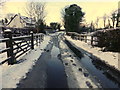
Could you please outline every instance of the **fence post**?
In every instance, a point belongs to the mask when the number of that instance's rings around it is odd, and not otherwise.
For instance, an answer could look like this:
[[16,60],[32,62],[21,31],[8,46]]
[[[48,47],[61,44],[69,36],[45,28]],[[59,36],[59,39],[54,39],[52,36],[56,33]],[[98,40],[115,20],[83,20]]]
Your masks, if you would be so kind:
[[32,30],[30,33],[31,35],[31,49],[34,49],[34,38]]
[[41,42],[41,35],[39,35],[39,46]]
[[42,43],[44,39],[44,35],[42,33]]
[[83,36],[81,34],[81,42],[83,40]]
[[35,39],[36,39],[36,46],[38,46],[38,34]]
[[93,47],[93,36],[91,36],[91,44]]
[[12,65],[16,62],[13,51],[13,46],[12,41],[13,43],[12,36],[12,31],[9,29],[8,29],[4,31],[5,35],[5,38],[9,38],[8,42],[7,40],[6,43],[6,48],[10,48],[11,49],[7,51],[7,57],[9,58],[10,56],[10,59],[8,61],[8,65]]
[[81,36],[80,34],[79,39],[81,42]]
[[37,37],[37,43],[39,46],[39,34]]
[[85,43],[87,43],[87,35],[85,35]]

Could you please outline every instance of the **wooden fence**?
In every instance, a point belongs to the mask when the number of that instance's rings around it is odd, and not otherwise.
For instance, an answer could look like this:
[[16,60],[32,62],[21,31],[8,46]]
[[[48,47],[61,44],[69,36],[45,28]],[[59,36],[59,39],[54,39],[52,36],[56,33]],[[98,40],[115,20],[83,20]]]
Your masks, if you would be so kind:
[[2,64],[6,62],[8,62],[8,65],[12,65],[12,64],[16,63],[16,59],[20,57],[20,56],[24,54],[31,49],[34,49],[34,46],[37,45],[37,46],[40,45],[40,44],[43,40],[44,39],[44,35],[42,34],[36,34],[30,33],[30,35],[23,36],[17,37],[13,37],[11,31],[12,30],[6,30],[5,33],[5,38],[0,40],[0,43],[4,43],[6,44],[6,48],[1,50],[0,49],[0,54],[7,52],[7,59],[2,61],[1,63],[0,61],[0,64]]
[[[98,41],[97,42],[97,37],[92,35],[83,34],[79,34],[74,32],[68,32],[66,33],[69,37],[70,35],[72,39],[79,40],[83,41],[87,43],[88,42],[90,42],[91,45],[94,46],[96,45]],[[89,38],[88,39],[88,37],[89,37]]]

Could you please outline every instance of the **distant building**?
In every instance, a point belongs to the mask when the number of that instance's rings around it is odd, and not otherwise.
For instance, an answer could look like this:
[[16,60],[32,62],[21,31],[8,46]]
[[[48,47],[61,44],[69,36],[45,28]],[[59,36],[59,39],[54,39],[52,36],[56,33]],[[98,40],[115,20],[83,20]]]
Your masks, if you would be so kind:
[[7,23],[6,27],[9,28],[31,28],[29,27],[34,28],[35,26],[35,21],[33,19],[23,16],[19,15],[21,14],[16,14],[15,16],[11,18],[11,20]]

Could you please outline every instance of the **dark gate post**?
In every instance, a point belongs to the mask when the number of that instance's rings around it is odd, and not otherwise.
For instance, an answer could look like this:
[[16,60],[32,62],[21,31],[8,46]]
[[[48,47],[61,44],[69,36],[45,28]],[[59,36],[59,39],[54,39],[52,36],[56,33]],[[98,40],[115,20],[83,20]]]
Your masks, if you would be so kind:
[[7,51],[7,57],[11,59],[8,60],[8,65],[12,65],[16,62],[13,51],[13,46],[12,41],[13,43],[12,36],[12,31],[9,29],[8,29],[4,31],[5,35],[5,38],[9,38],[8,42],[7,40],[6,43],[6,48],[10,48],[11,49]]
[[30,33],[31,35],[31,49],[34,49],[34,38],[32,30]]
[[41,42],[41,35],[39,35],[39,46]]
[[87,35],[85,35],[85,43],[87,43]]
[[91,36],[91,44],[93,47],[93,36]]

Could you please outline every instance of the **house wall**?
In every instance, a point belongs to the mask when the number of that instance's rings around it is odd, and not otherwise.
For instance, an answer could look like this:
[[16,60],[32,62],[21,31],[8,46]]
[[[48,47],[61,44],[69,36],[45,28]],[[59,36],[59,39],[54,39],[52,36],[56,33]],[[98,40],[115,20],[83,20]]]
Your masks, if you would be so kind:
[[10,23],[7,27],[16,28],[24,28],[25,27],[25,23],[22,21],[21,20],[19,15],[17,15]]

